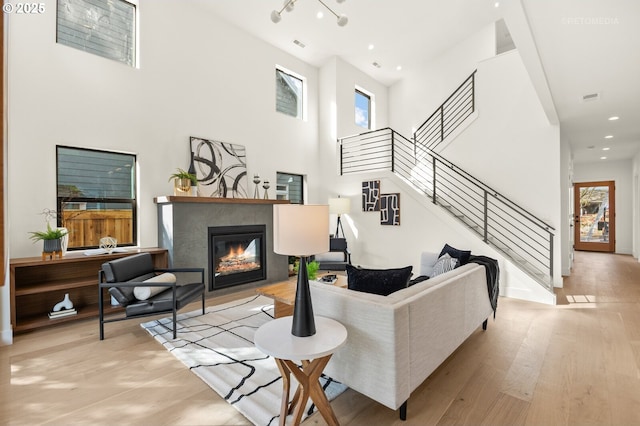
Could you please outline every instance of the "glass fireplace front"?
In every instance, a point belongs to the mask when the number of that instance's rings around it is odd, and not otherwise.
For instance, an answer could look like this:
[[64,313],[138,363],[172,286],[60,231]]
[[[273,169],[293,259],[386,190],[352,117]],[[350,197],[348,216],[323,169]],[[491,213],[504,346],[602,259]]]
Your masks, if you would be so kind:
[[245,225],[241,226],[208,227],[209,239],[209,290],[214,290],[244,283],[262,280],[266,279],[266,253],[265,249],[266,239],[265,233],[266,225]]

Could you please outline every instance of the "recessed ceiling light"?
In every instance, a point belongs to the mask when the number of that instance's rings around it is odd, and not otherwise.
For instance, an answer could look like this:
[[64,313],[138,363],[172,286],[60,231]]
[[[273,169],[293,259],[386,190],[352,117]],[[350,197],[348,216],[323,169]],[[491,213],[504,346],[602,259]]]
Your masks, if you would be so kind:
[[612,139],[613,137],[613,135],[608,135],[603,138],[607,139]]
[[368,50],[373,50],[375,48],[374,44],[369,44],[368,46]]
[[296,39],[292,42],[302,48],[305,48],[306,47],[305,44],[300,41]]
[[497,8],[501,5],[500,4],[499,2],[495,2],[494,5],[495,8]]
[[614,121],[619,119],[619,117],[617,116],[611,116],[613,117],[609,117],[608,120],[610,121]]
[[396,68],[397,71],[401,71],[402,70],[402,66],[400,65],[399,64]]
[[371,64],[377,68],[381,68],[381,66],[378,62],[374,62]]
[[604,151],[609,151],[610,149],[610,147],[605,147],[601,149]]
[[605,156],[600,157],[601,160],[605,160],[608,158]]
[[317,12],[316,16],[318,19],[322,19],[324,17],[324,13],[322,11],[318,11],[320,12]]
[[596,147],[593,145],[591,145],[586,148],[590,149],[594,149]]

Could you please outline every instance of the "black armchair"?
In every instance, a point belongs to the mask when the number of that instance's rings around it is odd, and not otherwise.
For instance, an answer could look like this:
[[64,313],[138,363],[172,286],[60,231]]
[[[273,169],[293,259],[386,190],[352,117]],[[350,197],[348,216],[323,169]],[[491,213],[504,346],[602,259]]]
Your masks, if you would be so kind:
[[[204,268],[155,268],[150,253],[141,253],[104,263],[99,273],[99,318],[100,340],[104,340],[104,324],[107,323],[167,313],[173,313],[173,338],[176,339],[176,323],[178,310],[200,297],[202,301],[202,313],[205,314],[205,299]],[[105,287],[125,310],[124,315],[120,315],[114,318],[105,319],[103,297]],[[177,285],[175,276],[166,273],[177,274],[184,273],[199,274],[198,282]],[[136,294],[143,299],[137,299]]]
[[329,270],[342,271],[346,270],[346,265],[351,263],[351,254],[347,246],[346,238],[330,238],[330,251],[326,253],[318,254],[313,257],[315,261],[319,262],[319,270]]

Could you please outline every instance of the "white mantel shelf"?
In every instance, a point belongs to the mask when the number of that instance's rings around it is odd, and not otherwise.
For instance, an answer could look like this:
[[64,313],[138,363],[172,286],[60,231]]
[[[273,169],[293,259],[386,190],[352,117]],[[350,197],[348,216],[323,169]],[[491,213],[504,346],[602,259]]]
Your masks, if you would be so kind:
[[288,204],[291,203],[287,200],[264,199],[236,198],[219,198],[205,197],[183,196],[160,196],[154,198],[154,203],[158,204],[179,203],[210,203],[233,204]]

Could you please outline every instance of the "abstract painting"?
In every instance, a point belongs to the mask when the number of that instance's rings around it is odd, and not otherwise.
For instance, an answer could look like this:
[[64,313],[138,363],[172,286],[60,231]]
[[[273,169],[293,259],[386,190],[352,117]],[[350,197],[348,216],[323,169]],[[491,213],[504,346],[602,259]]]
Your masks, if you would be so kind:
[[368,181],[362,182],[362,211],[380,211],[380,180],[375,181]]
[[244,146],[212,140],[190,137],[190,144],[194,159],[194,164],[198,181],[198,191],[200,196],[222,198],[248,198],[248,187],[246,161],[246,151]]
[[381,225],[400,225],[400,193],[393,193],[391,194],[382,194],[380,197],[380,221]]

